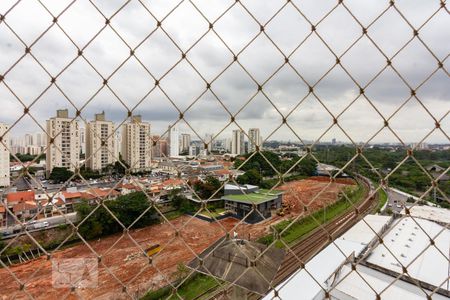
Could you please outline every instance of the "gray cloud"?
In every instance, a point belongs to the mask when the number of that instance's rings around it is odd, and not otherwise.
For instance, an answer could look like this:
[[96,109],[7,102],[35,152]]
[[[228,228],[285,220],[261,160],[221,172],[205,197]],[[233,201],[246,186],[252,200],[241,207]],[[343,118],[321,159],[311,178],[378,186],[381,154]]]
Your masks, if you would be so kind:
[[[135,107],[154,86],[154,80],[145,69],[159,80],[182,56],[170,38],[185,52],[208,30],[208,24],[190,3],[184,2],[170,17],[162,19],[179,1],[160,1],[144,2],[171,37],[156,27],[156,20],[136,1],[132,1],[111,19],[111,24],[133,49],[139,45],[135,54],[145,68],[133,56],[108,80],[108,87],[103,87],[103,77],[107,78],[130,54],[130,50],[108,26],[84,51],[84,55],[100,74],[96,73],[83,58],[78,58],[56,81],[62,92],[53,85],[31,108],[31,113],[41,125],[58,108],[69,107],[73,115],[75,109],[64,97],[63,92],[78,110],[83,107],[82,116],[90,120],[94,113],[104,110],[110,119],[118,123],[127,117],[126,109],[117,98],[121,99],[129,109]],[[312,85],[335,64],[335,57],[315,33],[293,53],[292,52],[311,31],[311,25],[289,4],[265,26],[265,33],[277,44],[282,54],[263,33],[239,55],[239,61],[259,83],[265,82],[284,61],[284,55],[290,55],[289,62],[308,83],[304,82],[287,64],[264,85],[264,92],[283,115],[287,115],[308,92],[307,84]],[[6,74],[5,82],[27,107],[50,85],[50,76],[55,76],[72,60],[77,57],[77,46],[82,49],[105,24],[105,18],[87,1],[77,1],[58,18],[58,23],[73,41],[75,46],[56,25],[31,47],[32,53],[48,71],[49,75],[28,55]],[[374,20],[389,4],[374,0],[349,0],[344,3],[365,27],[369,25],[368,34],[391,61],[394,67],[414,89],[418,86],[438,67],[438,62],[419,40],[415,39],[398,55],[391,57],[412,37],[413,29],[392,9],[372,24]],[[160,80],[160,87],[183,112],[205,91],[206,84],[187,61],[183,61]],[[235,63],[211,84],[211,89],[233,115],[257,92],[257,84]],[[233,55],[216,35],[211,31],[187,53],[187,58],[207,81],[212,81],[233,59]],[[236,55],[260,31],[259,25],[238,3],[214,24],[214,29]],[[365,89],[367,97],[387,119],[410,95],[410,90],[392,69],[388,68]],[[23,1],[6,15],[6,21],[28,46],[52,23],[52,16],[35,1]],[[361,86],[366,84],[386,65],[386,59],[367,37],[363,37],[340,61]],[[362,28],[343,7],[339,8],[317,26],[317,32],[338,56],[362,34]],[[339,65],[315,87],[315,92],[335,116],[359,95],[359,89]],[[317,139],[331,123],[332,117],[314,97],[310,96],[289,116],[289,122],[302,138],[309,140]],[[201,134],[218,132],[229,123],[230,117],[211,92],[207,92],[185,114],[186,120]],[[407,142],[420,141],[433,127],[434,121],[415,98],[411,100],[392,119],[392,128]],[[344,128],[357,142],[366,140],[383,125],[383,121],[367,100],[361,98],[338,118]],[[417,96],[436,119],[443,118],[450,110],[450,84],[448,74],[448,62],[444,61],[444,70],[437,71],[417,92]],[[236,122],[244,128],[260,127],[265,138],[280,124],[283,118],[260,92],[251,103],[236,116]],[[153,133],[163,133],[178,117],[178,112],[158,87],[134,110],[152,123]],[[420,28],[419,36],[441,62],[449,55],[449,45],[443,42],[450,39],[450,19],[442,9],[429,23]],[[23,55],[25,47],[4,24],[0,22],[0,74],[4,74]],[[397,7],[418,29],[439,6],[439,1],[396,1]],[[0,121],[11,124],[23,114],[23,106],[0,82]],[[272,1],[242,0],[242,4],[264,25],[286,1]],[[316,1],[299,1],[294,2],[314,25],[335,5],[337,1],[324,1],[319,7]],[[218,1],[194,0],[197,6],[212,23],[233,1]],[[107,17],[111,17],[124,1],[104,1],[93,1]],[[39,130],[32,119],[27,116],[12,129],[17,134]],[[70,1],[42,1],[54,15],[59,14]],[[274,138],[295,140],[295,136],[285,128],[275,133]],[[339,129],[334,128],[324,138],[347,139]],[[384,131],[373,141],[397,141],[389,132]],[[429,136],[428,142],[450,142],[442,133]],[[0,1],[0,13],[5,14],[12,5],[12,1]],[[450,127],[449,115],[442,122],[442,129],[448,133]],[[88,105],[83,104],[101,89]],[[155,33],[142,43],[143,39],[155,29]],[[181,129],[189,131],[187,126],[180,124]],[[230,126],[222,137],[229,135]]]

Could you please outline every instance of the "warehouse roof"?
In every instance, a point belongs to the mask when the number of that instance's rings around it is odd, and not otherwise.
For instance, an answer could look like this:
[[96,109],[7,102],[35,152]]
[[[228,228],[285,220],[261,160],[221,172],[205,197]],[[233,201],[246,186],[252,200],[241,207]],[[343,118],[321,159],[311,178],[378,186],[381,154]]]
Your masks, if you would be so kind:
[[[404,217],[397,221],[383,239],[384,243],[377,246],[371,253],[367,260],[370,263],[392,271],[398,273],[402,274],[402,265],[407,266],[408,276],[437,287],[441,286],[443,282],[448,281],[448,270],[450,270],[450,255],[449,251],[450,239],[450,230],[434,222],[418,218]],[[434,245],[430,245],[430,238],[434,241]],[[447,291],[449,286],[446,286]]]
[[[350,295],[352,299],[367,300],[377,299],[374,290],[379,294],[381,293],[381,299],[400,299],[417,300],[426,299],[426,295],[424,291],[415,285],[401,280],[398,280],[394,282],[395,278],[374,269],[357,264],[357,272],[353,271],[352,270],[350,265],[343,266],[337,280],[338,284],[331,290],[332,299],[349,299]],[[443,300],[448,298],[442,295],[436,293],[432,295],[432,300]],[[426,290],[427,294],[431,294],[431,292]]]
[[[450,210],[448,209],[429,206],[421,206],[417,205],[410,208],[410,215],[414,217],[417,217],[434,221],[447,224],[450,224]],[[405,214],[405,210],[403,210],[401,214]]]
[[[326,288],[325,282],[329,277],[353,252],[356,256],[363,251],[366,247],[376,236],[375,232],[380,233],[385,225],[389,222],[391,217],[375,215],[368,215],[345,233],[333,243],[328,246],[309,261],[303,269],[291,276],[277,287],[278,293],[280,299],[299,299],[298,294],[301,289],[301,299],[311,299]],[[276,298],[272,290],[263,300],[271,300]]]

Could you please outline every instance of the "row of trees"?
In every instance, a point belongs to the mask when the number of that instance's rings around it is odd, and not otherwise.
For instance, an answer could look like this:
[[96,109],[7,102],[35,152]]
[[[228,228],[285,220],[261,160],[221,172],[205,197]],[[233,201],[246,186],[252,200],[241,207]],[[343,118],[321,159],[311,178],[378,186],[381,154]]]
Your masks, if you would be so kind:
[[312,176],[316,174],[317,164],[312,158],[306,157],[300,161],[301,157],[295,154],[287,154],[281,156],[275,153],[268,151],[263,151],[260,153],[256,153],[255,155],[247,154],[236,159],[234,163],[235,168],[241,168],[239,169],[246,172],[237,178],[237,182],[241,184],[249,183],[250,184],[259,185],[264,181],[264,177],[272,177],[276,175],[278,170],[282,175],[290,170],[289,174],[294,174],[297,176]]
[[[406,149],[391,150],[373,147],[375,148],[365,149],[362,154],[371,163],[369,164],[360,156],[353,161],[344,172],[349,173],[356,172],[362,174],[376,182],[378,182],[398,166],[407,155]],[[389,185],[393,186],[411,193],[423,193],[430,187],[431,181],[429,177],[413,159],[409,158],[392,174],[389,177]],[[355,147],[343,146],[325,147],[320,147],[314,153],[318,160],[341,168],[354,156],[356,152]],[[436,164],[446,168],[450,166],[450,151],[436,151],[418,150],[413,153],[414,157],[424,168]],[[439,188],[446,194],[450,194],[450,182],[447,180],[438,183]]]
[[[134,228],[140,228],[160,222],[158,216],[154,208],[149,208],[151,204],[146,195],[142,192],[136,192],[123,196],[121,196],[114,200],[104,201],[105,205],[123,225],[127,228],[133,224]],[[123,231],[123,228],[108,211],[101,205],[97,210],[95,205],[91,205],[86,201],[83,200],[81,203],[75,205],[75,209],[80,219],[84,220],[88,215],[92,213],[82,224],[79,229],[80,234],[87,239],[91,239]]]

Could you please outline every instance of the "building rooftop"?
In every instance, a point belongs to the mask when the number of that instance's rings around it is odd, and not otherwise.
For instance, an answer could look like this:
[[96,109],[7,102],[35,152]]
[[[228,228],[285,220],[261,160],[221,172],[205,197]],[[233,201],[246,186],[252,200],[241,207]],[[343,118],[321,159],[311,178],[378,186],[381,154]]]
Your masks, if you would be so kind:
[[198,256],[202,259],[202,265],[197,257],[188,266],[195,270],[208,275],[212,275],[221,280],[232,283],[245,289],[258,294],[263,295],[267,292],[273,279],[282,263],[285,254],[283,250],[273,247],[268,249],[265,245],[250,241],[235,239],[223,239],[223,237]]
[[[400,299],[417,300],[426,299],[426,295],[425,291],[415,285],[401,280],[396,280],[394,283],[395,278],[374,269],[358,264],[356,268],[357,272],[353,271],[352,270],[350,265],[345,265],[341,270],[341,272],[337,280],[339,282],[331,291],[332,299],[351,299],[368,300],[377,299],[374,290],[380,295],[381,299]],[[449,299],[445,296],[435,293],[430,297],[434,300],[442,300]],[[430,290],[426,293],[431,294]]]
[[264,189],[260,189],[259,191],[250,193],[242,194],[232,194],[223,196],[222,199],[237,202],[251,204],[258,204],[273,200],[277,198],[283,192],[279,191],[271,191]]
[[[336,269],[352,254],[358,256],[376,236],[375,232],[380,234],[383,229],[389,222],[392,217],[375,215],[368,215],[331,244],[306,263],[305,269],[300,270],[276,287],[279,299],[312,299],[319,293],[328,287],[325,282]],[[272,290],[263,300],[267,300],[278,299]],[[301,298],[297,297],[300,289],[302,294]]]
[[[369,263],[400,274],[402,273],[402,265],[407,267],[408,275],[411,277],[439,288],[448,279],[450,267],[450,255],[449,251],[450,239],[450,230],[434,222],[418,218],[405,217],[397,220],[383,239],[384,243],[379,245],[372,251],[367,259]],[[434,245],[430,245],[430,238],[434,240]]]
[[[440,223],[446,224],[450,224],[450,210],[429,206],[419,206],[417,205],[410,208],[410,214],[411,216],[430,220]],[[405,214],[405,210],[404,210],[400,213]]]
[[8,203],[16,202],[29,201],[34,201],[35,199],[35,192],[33,191],[19,191],[21,192],[16,192],[8,193],[6,197]]

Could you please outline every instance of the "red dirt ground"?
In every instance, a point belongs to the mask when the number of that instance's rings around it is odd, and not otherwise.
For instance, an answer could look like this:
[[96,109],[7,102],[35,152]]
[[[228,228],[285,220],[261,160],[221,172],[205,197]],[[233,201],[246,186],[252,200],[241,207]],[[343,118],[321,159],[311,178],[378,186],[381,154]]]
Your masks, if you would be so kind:
[[[325,205],[335,201],[340,190],[352,181],[333,183],[328,186],[328,179],[316,178],[287,183],[281,187],[285,192],[283,199],[292,209],[291,213],[283,217],[275,216],[270,219],[255,225],[251,225],[240,223],[236,230],[234,228],[239,221],[230,217],[217,223],[210,223],[188,216],[183,216],[171,221],[171,224],[167,223],[130,231],[130,235],[144,248],[148,245],[159,243],[162,247],[162,251],[154,257],[152,266],[144,256],[139,256],[129,261],[125,261],[128,255],[139,253],[140,249],[128,236],[119,234],[93,241],[88,241],[93,251],[83,243],[58,251],[53,255],[53,259],[74,258],[96,258],[94,251],[102,257],[98,270],[98,287],[94,289],[77,289],[71,293],[69,289],[55,289],[52,285],[52,263],[44,258],[37,259],[10,267],[14,275],[24,283],[25,290],[21,292],[19,285],[5,267],[0,270],[0,281],[2,285],[0,296],[4,299],[28,299],[27,293],[38,299],[92,299],[128,299],[130,295],[135,298],[141,296],[150,289],[156,289],[167,284],[169,280],[173,280],[178,263],[187,263],[194,258],[194,252],[198,254],[205,250],[208,246],[229,232],[236,231],[244,238],[249,237],[253,240],[269,233],[269,226],[297,215],[304,210],[302,206],[309,203],[310,210],[315,210]],[[119,280],[128,286],[127,293],[123,292]],[[326,187],[323,193],[318,193]],[[179,230],[178,238],[175,232]],[[317,195],[316,199],[310,202]]]

